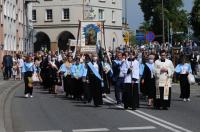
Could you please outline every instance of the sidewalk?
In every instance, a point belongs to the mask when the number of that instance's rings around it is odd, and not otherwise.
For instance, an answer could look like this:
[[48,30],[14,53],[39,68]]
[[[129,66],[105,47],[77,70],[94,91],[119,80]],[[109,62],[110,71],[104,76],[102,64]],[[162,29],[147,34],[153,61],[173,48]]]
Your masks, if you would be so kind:
[[10,95],[14,89],[18,86],[24,82],[22,81],[16,80],[14,81],[13,79],[7,80],[3,80],[3,76],[1,71],[0,74],[0,132],[9,132],[8,127],[11,127],[8,125],[13,123],[10,120],[11,116],[10,115],[11,107],[10,109],[11,105],[9,101]]

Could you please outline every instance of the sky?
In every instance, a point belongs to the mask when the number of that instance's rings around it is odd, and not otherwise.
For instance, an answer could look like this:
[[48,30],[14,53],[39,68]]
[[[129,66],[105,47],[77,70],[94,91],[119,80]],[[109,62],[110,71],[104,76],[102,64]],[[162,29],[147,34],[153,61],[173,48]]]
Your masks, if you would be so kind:
[[[141,10],[139,5],[137,4],[141,1],[139,0],[127,0],[127,13],[128,23],[130,28],[135,31],[137,28],[138,30],[138,28],[143,21],[143,14]],[[193,4],[193,0],[183,0],[184,4],[184,9],[185,9],[189,12],[191,11]],[[124,1],[126,0],[122,0]]]

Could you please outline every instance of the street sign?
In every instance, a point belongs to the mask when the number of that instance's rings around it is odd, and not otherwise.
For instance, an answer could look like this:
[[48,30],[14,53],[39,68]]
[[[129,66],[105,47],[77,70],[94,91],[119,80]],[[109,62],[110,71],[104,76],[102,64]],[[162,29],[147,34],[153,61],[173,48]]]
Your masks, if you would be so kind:
[[145,40],[145,33],[144,32],[140,30],[136,30],[136,40],[141,41]]
[[155,35],[152,31],[148,31],[145,35],[145,39],[149,42],[151,42],[155,39]]

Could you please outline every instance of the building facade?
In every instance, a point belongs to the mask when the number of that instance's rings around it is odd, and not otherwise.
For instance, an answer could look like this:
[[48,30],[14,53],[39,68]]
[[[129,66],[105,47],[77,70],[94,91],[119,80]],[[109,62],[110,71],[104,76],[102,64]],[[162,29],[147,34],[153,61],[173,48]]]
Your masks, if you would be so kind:
[[16,3],[17,5],[16,1],[10,0],[5,0],[3,6],[3,11],[4,15],[3,22],[3,29],[4,41],[3,45],[4,43],[4,50],[5,52],[16,51],[16,24],[17,26],[16,17]]
[[14,56],[15,53],[27,53],[33,51],[33,47],[31,43],[32,40],[29,34],[32,34],[30,33],[33,29],[33,27],[31,24],[32,9],[30,4],[31,0],[28,1],[24,0],[0,0],[0,62],[2,62],[2,59],[5,54],[8,53]]
[[107,47],[106,48],[120,46],[118,45],[123,44],[122,33],[122,0],[40,0],[40,4],[33,4],[32,16],[33,26],[37,33],[36,34],[34,44],[34,49],[35,51],[47,49],[56,51],[54,50],[62,49],[62,45],[69,45],[69,39],[79,39],[77,37],[79,25],[79,21],[84,20],[105,20],[105,40]]
[[3,0],[0,0],[0,60],[2,60],[3,52]]

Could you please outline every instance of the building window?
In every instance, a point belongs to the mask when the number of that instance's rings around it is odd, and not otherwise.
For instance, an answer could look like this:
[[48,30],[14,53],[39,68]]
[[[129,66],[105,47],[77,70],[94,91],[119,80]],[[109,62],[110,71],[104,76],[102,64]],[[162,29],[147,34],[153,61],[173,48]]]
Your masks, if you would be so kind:
[[36,21],[36,10],[32,10],[32,21]]
[[106,2],[106,0],[99,0],[99,2]]
[[112,0],[112,4],[115,4],[116,2],[116,0]]
[[104,10],[103,9],[99,9],[99,20],[103,20],[104,18]]
[[115,23],[115,11],[112,11],[112,23]]
[[0,24],[3,24],[3,14],[4,13],[0,12]]
[[47,9],[46,12],[46,21],[52,21],[53,20],[53,16],[52,9]]
[[62,12],[62,20],[69,20],[70,18],[69,12],[69,8],[65,9],[63,9]]
[[14,5],[13,7],[13,12],[12,16],[13,14],[13,19],[16,20],[16,9]]

